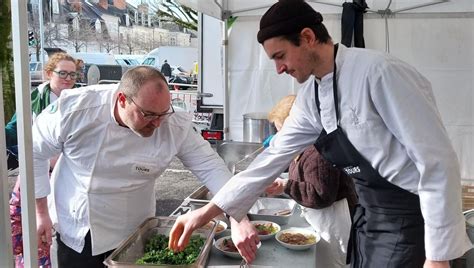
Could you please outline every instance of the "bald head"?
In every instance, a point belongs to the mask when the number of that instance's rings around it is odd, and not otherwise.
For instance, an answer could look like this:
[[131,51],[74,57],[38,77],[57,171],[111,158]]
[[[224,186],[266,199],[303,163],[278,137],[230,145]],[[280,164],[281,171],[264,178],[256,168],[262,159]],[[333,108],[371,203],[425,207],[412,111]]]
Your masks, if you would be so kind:
[[168,90],[168,88],[166,80],[162,73],[153,67],[149,66],[139,66],[129,70],[123,75],[120,83],[118,89],[120,91],[131,97],[137,96],[138,93],[145,83],[152,81],[156,81],[156,90]]

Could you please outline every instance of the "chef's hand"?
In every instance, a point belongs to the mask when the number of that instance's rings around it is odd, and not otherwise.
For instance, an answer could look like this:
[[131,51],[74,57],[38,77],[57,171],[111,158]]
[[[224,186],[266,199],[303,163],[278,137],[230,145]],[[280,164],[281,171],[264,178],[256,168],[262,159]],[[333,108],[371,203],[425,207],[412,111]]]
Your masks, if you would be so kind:
[[231,227],[232,241],[237,248],[241,256],[245,259],[247,263],[251,263],[256,257],[257,246],[260,242],[256,228],[252,224],[246,216],[240,223],[230,217]]
[[423,268],[449,268],[449,262],[447,261],[439,261],[425,260],[425,262]]
[[286,185],[288,181],[287,179],[277,178],[271,185],[266,188],[265,192],[270,195],[279,195],[283,193]]
[[46,245],[47,246],[51,246],[52,242],[52,222],[49,213],[47,203],[47,197],[36,199],[36,211],[37,231],[38,243],[38,247],[42,248]]
[[223,212],[220,208],[211,202],[201,208],[187,213],[183,215],[178,217],[170,232],[169,244],[168,246],[172,251],[176,252],[183,251],[189,242],[191,236],[194,230],[208,223],[212,219]]

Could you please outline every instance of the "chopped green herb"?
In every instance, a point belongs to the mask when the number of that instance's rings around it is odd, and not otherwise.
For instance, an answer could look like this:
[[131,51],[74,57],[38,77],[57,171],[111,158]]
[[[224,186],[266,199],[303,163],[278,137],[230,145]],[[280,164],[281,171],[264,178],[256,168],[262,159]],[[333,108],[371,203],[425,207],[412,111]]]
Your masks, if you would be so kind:
[[175,253],[168,249],[168,245],[169,237],[162,234],[158,234],[151,237],[145,246],[145,252],[144,256],[136,261],[136,264],[170,264],[177,265],[190,264],[194,263],[198,256],[205,241],[205,239],[199,236],[192,236],[188,245],[182,252]]

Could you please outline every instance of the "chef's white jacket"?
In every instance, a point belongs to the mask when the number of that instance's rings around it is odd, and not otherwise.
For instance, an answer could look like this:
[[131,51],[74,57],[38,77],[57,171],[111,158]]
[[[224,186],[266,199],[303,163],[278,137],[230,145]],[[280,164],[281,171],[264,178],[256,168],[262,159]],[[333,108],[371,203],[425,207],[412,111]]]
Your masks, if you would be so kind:
[[63,242],[77,252],[81,252],[84,246],[84,237],[90,229],[92,241],[92,254],[96,255],[115,248],[126,238],[147,218],[155,215],[155,181],[165,170],[175,155],[214,193],[232,176],[224,163],[201,136],[193,130],[190,114],[175,113],[163,122],[151,137],[143,138],[133,133],[130,129],[119,126],[114,117],[114,106],[116,99],[117,85],[97,85],[63,92],[56,102],[45,109],[37,118],[33,127],[33,149],[36,198],[46,197],[51,191],[48,175],[48,159],[62,153],[56,165],[51,179],[54,185],[52,189],[55,208],[51,215]]
[[388,55],[376,51],[354,48],[348,48],[340,44],[336,57],[338,92],[339,122],[336,122],[333,88],[333,72],[329,73],[319,81],[319,96],[321,115],[318,114],[315,101],[314,77],[310,78],[300,91],[293,107],[282,129],[270,143],[270,147],[260,154],[247,170],[233,177],[212,200],[218,206],[236,219],[241,219],[256,200],[259,195],[285,168],[294,157],[309,145],[314,143],[323,127],[328,134],[335,130],[339,124],[355,148],[368,160],[381,176],[397,186],[419,195],[422,213],[425,221],[425,249],[427,258],[433,260],[449,260],[460,256],[471,247],[465,228],[465,221],[461,209],[461,192],[460,173],[457,158],[441,120],[435,102],[430,83],[412,67]]

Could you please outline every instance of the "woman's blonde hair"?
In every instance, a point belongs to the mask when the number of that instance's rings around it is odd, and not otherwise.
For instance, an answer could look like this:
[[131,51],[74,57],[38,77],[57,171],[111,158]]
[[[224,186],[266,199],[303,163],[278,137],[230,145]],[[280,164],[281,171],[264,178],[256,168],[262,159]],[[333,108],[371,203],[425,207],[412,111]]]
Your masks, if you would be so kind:
[[287,118],[295,100],[296,96],[297,95],[288,95],[281,99],[272,109],[268,115],[268,120],[272,123],[278,124],[281,126],[285,120]]
[[76,69],[78,70],[80,69],[75,58],[74,58],[68,54],[63,52],[59,52],[54,54],[53,54],[43,68],[46,73],[54,71],[58,63],[63,60],[68,61],[70,61],[76,64]]

